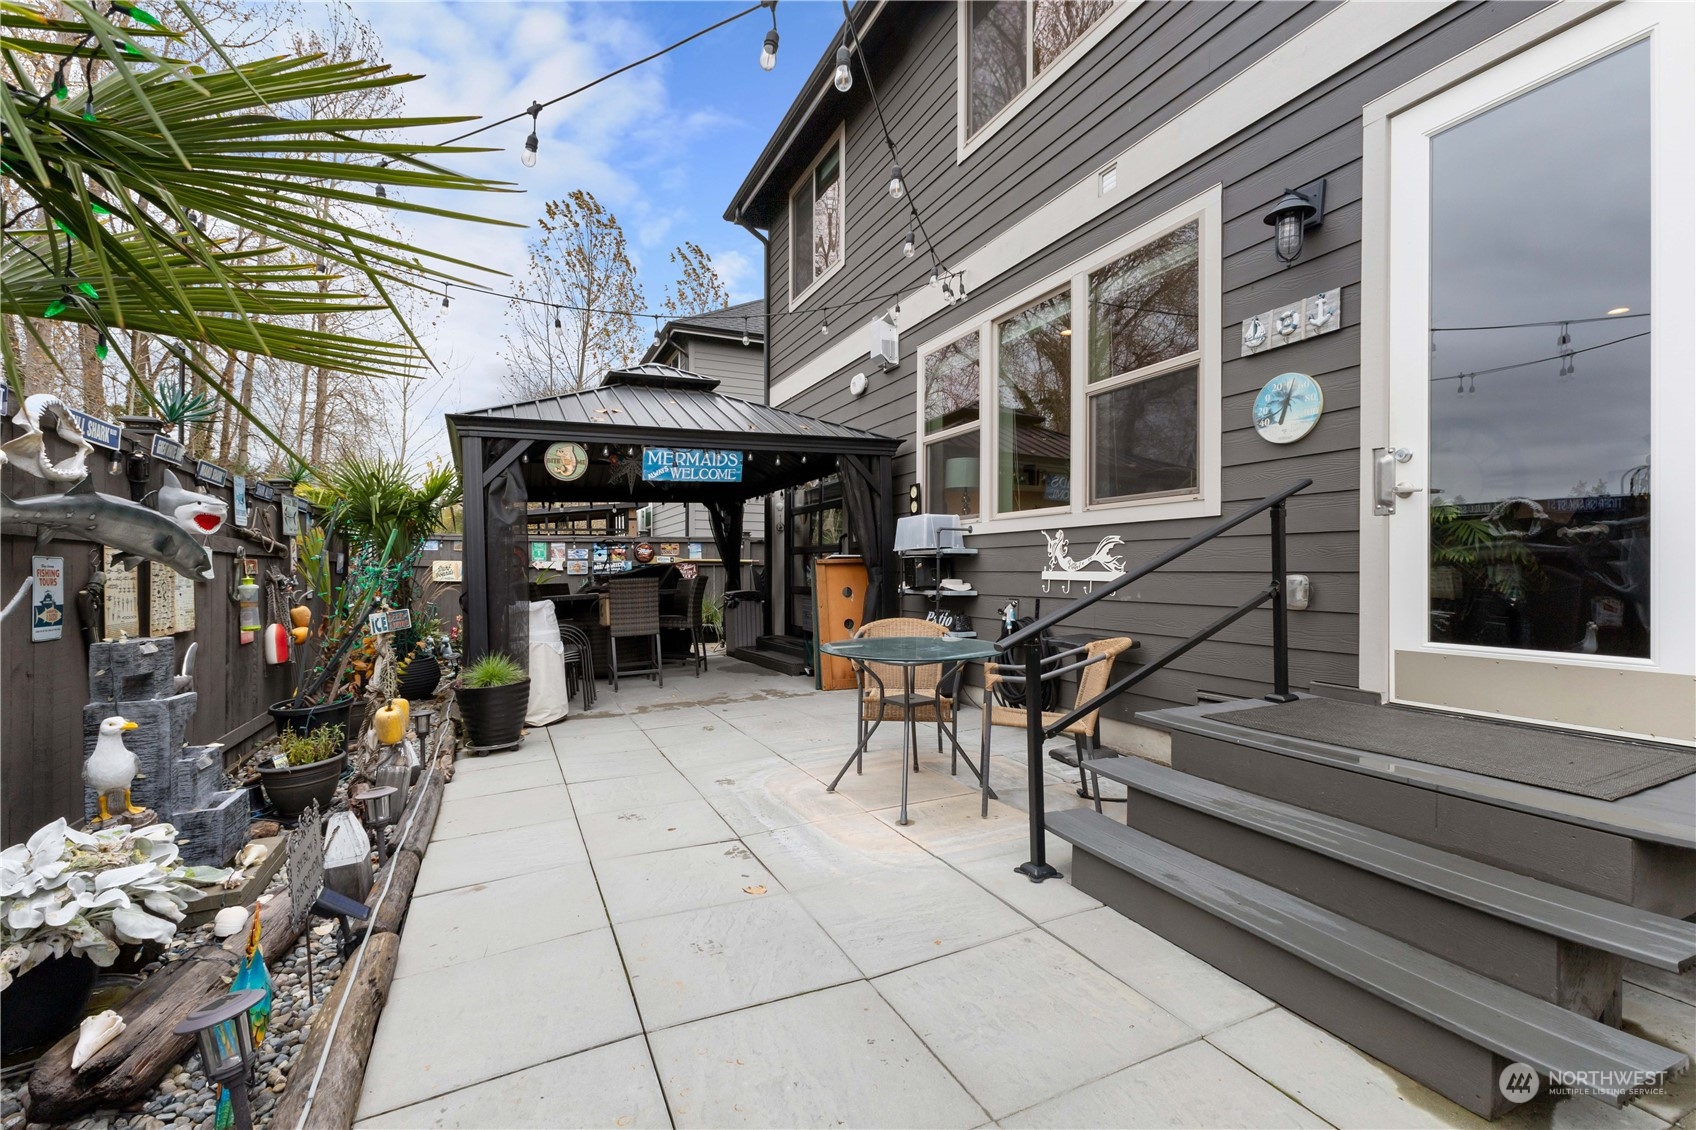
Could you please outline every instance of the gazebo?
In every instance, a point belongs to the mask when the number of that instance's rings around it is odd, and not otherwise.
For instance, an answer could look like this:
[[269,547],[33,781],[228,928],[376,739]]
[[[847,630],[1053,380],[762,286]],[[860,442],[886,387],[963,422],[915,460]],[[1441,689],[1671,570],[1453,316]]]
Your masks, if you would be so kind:
[[842,481],[848,531],[868,570],[866,621],[892,614],[899,571],[893,550],[894,506],[891,461],[902,440],[720,394],[715,379],[654,363],[610,372],[592,390],[447,415],[449,439],[464,485],[466,653],[472,657],[494,649],[522,657],[527,652],[528,554],[526,519],[529,503],[698,503],[706,510],[730,589],[739,589],[743,503],[835,473]]

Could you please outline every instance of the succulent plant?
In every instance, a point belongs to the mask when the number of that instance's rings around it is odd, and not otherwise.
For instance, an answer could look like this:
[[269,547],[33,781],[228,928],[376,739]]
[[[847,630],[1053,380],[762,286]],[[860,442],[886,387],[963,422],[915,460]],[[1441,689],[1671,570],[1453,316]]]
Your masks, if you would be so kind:
[[139,829],[120,827],[92,833],[76,832],[62,818],[38,830],[25,844],[15,845],[0,852],[0,990],[41,962],[68,954],[86,956],[98,966],[110,966],[119,955],[118,943],[166,942],[175,935],[189,899],[198,893],[186,882],[173,825],[157,824]]

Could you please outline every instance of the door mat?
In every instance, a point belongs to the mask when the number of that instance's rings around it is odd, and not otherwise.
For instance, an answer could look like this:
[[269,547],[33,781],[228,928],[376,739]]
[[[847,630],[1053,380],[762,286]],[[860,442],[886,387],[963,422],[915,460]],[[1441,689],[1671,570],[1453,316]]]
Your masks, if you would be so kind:
[[1232,711],[1215,719],[1251,729],[1386,755],[1603,800],[1616,800],[1696,772],[1696,754],[1667,747],[1456,717],[1391,706],[1373,706],[1322,698],[1303,698],[1291,703]]

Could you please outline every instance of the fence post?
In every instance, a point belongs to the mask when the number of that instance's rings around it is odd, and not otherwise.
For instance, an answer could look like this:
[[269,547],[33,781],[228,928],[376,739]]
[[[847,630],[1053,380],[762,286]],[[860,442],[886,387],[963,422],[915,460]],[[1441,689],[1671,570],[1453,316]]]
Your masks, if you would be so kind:
[[1030,860],[1014,869],[1035,883],[1061,876],[1060,872],[1046,862],[1043,753],[1044,738],[1042,716],[1042,637],[1040,633],[1031,637],[1024,645],[1024,661],[1028,791],[1030,838]]
[[1295,701],[1297,697],[1289,692],[1288,625],[1287,618],[1286,503],[1280,500],[1271,509],[1271,584],[1273,591],[1273,640],[1274,692],[1264,697],[1269,701],[1283,703]]

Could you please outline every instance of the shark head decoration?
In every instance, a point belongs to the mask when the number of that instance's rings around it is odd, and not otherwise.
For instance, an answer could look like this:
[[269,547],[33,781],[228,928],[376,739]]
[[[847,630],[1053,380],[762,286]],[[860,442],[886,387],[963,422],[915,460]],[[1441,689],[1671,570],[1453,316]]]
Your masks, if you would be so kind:
[[208,536],[218,531],[228,517],[228,504],[213,496],[184,488],[172,470],[165,470],[163,483],[158,492],[158,509],[191,535]]
[[[49,394],[37,394],[25,398],[22,406],[13,418],[13,423],[23,430],[20,434],[0,447],[0,461],[38,478],[61,483],[75,483],[86,476],[88,459],[93,450],[70,411],[59,397]],[[46,452],[44,426],[50,422],[58,437],[74,448],[73,454],[61,461],[54,462]]]

